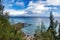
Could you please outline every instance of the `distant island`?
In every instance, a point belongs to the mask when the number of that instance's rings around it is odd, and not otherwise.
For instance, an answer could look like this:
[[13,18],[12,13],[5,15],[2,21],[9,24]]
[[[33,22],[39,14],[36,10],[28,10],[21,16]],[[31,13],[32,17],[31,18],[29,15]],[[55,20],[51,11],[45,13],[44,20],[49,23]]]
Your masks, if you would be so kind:
[[[9,18],[49,18],[49,16],[9,16]],[[56,18],[60,18],[60,17],[53,17]]]

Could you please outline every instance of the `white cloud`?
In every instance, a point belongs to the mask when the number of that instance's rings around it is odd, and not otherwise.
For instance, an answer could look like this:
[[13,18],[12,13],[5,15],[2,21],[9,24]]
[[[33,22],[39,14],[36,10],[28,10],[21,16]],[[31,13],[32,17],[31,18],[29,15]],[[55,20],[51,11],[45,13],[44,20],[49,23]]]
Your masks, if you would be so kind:
[[25,13],[27,13],[23,10],[15,10],[11,9],[9,10],[10,9],[3,11],[6,12],[6,11],[9,12],[9,15],[14,15],[12,16],[21,15]]
[[40,13],[38,14],[43,13],[43,11],[47,10],[49,9],[43,6],[46,4],[41,4],[38,2],[34,3],[32,0],[29,4],[27,9],[25,10],[28,11],[32,11],[34,13]]
[[[30,1],[30,2],[27,9],[25,10],[29,13],[30,10],[31,12],[39,15],[40,13],[40,15],[43,14],[44,16],[44,12],[48,11],[49,10],[51,9],[47,7],[43,7],[47,4],[43,4],[43,2],[44,1],[41,1],[35,3],[32,1]],[[46,1],[44,2],[48,3],[50,5],[56,5],[54,4],[59,5],[60,1],[58,2],[59,1],[52,3],[54,2]],[[52,14],[54,14],[54,16],[60,16],[57,12]],[[53,9],[57,9],[55,6]],[[41,2],[42,2],[41,4],[40,2]],[[50,4],[51,3],[53,4]],[[45,12],[45,14],[46,14],[46,13]],[[47,16],[48,16],[48,15],[47,14]]]
[[[28,6],[25,10],[13,10],[13,9],[12,10],[6,10],[11,13],[9,13],[10,15],[25,15],[25,16],[34,16],[35,15],[35,16],[40,16],[42,14],[44,15],[44,12],[45,12],[50,9],[46,7],[44,7],[46,4],[43,4],[43,1],[39,1],[34,3],[33,1],[30,1],[29,5]],[[55,0],[56,1],[55,4],[54,1],[51,0],[51,1],[50,0],[45,1],[45,3],[49,4],[50,6],[52,4],[55,5],[56,4],[58,5],[60,3],[60,1],[57,1]],[[16,2],[16,5],[24,6],[24,2]],[[55,12],[53,13],[55,16],[60,16],[59,14],[57,14],[57,12],[56,13]],[[54,9],[57,9],[57,8],[54,8]],[[11,4],[10,6],[12,6]],[[51,2],[51,1],[53,1]],[[45,14],[46,14],[46,13]]]
[[55,12],[53,12],[53,15],[59,17],[60,15],[59,13]]
[[60,5],[60,0],[47,0],[47,4],[52,5]]
[[24,2],[16,2],[16,5],[24,6]]

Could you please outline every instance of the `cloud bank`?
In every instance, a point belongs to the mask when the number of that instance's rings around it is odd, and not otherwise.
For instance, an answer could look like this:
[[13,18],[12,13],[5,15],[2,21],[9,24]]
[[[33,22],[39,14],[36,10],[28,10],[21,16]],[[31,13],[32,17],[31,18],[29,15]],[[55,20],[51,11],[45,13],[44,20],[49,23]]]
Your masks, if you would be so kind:
[[[46,0],[46,1],[41,1],[41,0],[36,1],[36,2],[32,1],[29,2],[28,7],[26,9],[23,9],[23,10],[14,10],[14,9],[10,10],[9,9],[7,11],[10,12],[9,15],[14,15],[15,17],[16,15],[22,15],[23,16],[23,15],[26,15],[26,16],[33,16],[34,14],[35,16],[41,16],[41,15],[44,15],[44,16],[47,15],[47,12],[45,12],[49,10],[49,8],[46,7],[44,7],[45,5],[54,5],[57,6],[57,5],[60,5],[60,1],[59,0]],[[24,6],[24,2],[16,2],[17,5],[19,5],[23,7]],[[54,11],[53,15],[55,15],[55,16],[60,16],[58,12],[55,13]],[[11,1],[14,2],[14,0]],[[10,6],[12,6],[11,4]],[[57,8],[55,8],[56,10]],[[48,15],[50,14],[48,13]],[[6,10],[5,10],[6,11]]]

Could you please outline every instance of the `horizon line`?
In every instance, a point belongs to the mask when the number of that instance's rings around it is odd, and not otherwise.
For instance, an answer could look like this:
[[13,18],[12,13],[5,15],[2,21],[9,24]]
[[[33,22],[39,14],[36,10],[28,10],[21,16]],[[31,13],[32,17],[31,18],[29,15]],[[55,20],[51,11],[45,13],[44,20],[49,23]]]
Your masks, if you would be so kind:
[[[9,18],[49,18],[49,16],[9,16]],[[60,18],[60,16],[56,16],[56,17],[54,15],[54,19],[55,18]]]

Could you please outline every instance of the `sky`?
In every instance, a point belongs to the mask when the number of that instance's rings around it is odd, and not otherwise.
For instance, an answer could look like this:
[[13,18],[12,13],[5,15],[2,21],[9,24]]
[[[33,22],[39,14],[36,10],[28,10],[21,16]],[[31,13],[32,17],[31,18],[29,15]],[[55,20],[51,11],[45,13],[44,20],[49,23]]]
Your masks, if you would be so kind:
[[4,2],[4,7],[5,5],[4,12],[8,11],[6,12],[9,12],[9,15],[14,16],[49,16],[50,12],[51,11],[52,11],[54,16],[60,16],[60,0],[3,0]]

